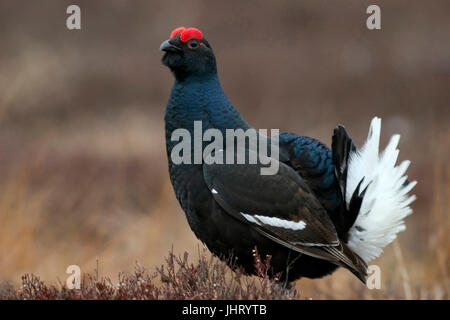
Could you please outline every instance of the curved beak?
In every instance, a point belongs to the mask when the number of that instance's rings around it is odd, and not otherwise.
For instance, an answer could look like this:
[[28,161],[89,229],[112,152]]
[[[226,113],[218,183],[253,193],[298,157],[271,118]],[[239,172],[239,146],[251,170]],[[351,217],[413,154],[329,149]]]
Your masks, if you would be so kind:
[[175,45],[174,45],[167,40],[161,44],[160,49],[161,51],[170,52],[175,52],[182,51],[182,49]]

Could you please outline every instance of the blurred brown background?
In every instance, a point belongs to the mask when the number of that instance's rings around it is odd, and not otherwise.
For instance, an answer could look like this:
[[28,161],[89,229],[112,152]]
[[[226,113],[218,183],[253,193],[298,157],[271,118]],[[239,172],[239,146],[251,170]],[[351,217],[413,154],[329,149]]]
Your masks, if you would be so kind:
[[[277,128],[315,137],[330,145],[332,130],[337,124],[344,124],[358,145],[364,141],[372,116],[383,117],[382,144],[394,133],[401,133],[399,160],[410,159],[409,178],[420,182],[414,190],[419,199],[413,204],[414,215],[407,219],[407,229],[376,263],[382,267],[382,290],[367,290],[344,269],[322,280],[300,280],[297,285],[303,297],[322,298],[449,298],[449,261],[450,135],[448,127],[450,118],[450,2],[445,0],[426,1],[319,1],[315,0],[247,1],[75,1],[81,7],[82,31],[69,31],[66,27],[66,8],[73,1],[20,1],[4,0],[0,5],[0,280],[18,283],[23,273],[32,272],[49,281],[64,280],[67,265],[79,264],[84,272],[93,272],[98,258],[101,274],[116,279],[118,271],[132,271],[136,261],[150,269],[159,264],[173,245],[175,252],[189,251],[195,257],[199,243],[191,232],[174,196],[168,178],[165,150],[163,115],[173,80],[169,71],[160,64],[159,44],[178,26],[195,26],[202,30],[214,48],[223,85],[229,97],[250,124],[262,128]],[[377,3],[381,8],[382,30],[371,31],[366,28],[366,7]]]

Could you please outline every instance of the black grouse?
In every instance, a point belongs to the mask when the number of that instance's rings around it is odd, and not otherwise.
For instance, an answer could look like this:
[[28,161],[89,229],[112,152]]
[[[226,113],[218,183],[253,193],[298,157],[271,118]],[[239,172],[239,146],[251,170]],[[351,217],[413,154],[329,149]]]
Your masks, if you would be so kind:
[[[215,57],[211,46],[198,29],[181,27],[174,30],[168,39],[162,43],[160,49],[165,52],[162,61],[174,74],[175,80],[165,113],[166,141],[170,177],[177,198],[195,235],[215,254],[224,259],[235,261],[249,273],[254,273],[253,248],[257,248],[262,257],[271,255],[271,275],[279,275],[286,281],[293,281],[301,277],[318,278],[330,274],[340,266],[346,268],[364,282],[368,262],[381,254],[383,248],[396,238],[397,233],[405,229],[404,218],[412,212],[409,205],[416,197],[407,195],[417,182],[408,182],[405,173],[410,161],[404,161],[396,167],[399,136],[394,134],[383,153],[379,154],[381,120],[376,117],[372,120],[367,141],[361,149],[357,149],[343,127],[339,125],[334,131],[331,149],[315,139],[291,133],[283,133],[271,138],[258,133],[256,144],[266,141],[267,147],[278,146],[263,161],[238,163],[240,153],[246,161],[257,149],[248,142],[252,136],[247,134],[243,149],[224,142],[229,132],[246,133],[254,129],[246,123],[226,96],[218,77]],[[268,162],[278,169],[270,174],[262,174],[262,169],[267,167]],[[236,152],[229,159],[225,155],[231,150]],[[238,141],[235,135],[231,142]]]

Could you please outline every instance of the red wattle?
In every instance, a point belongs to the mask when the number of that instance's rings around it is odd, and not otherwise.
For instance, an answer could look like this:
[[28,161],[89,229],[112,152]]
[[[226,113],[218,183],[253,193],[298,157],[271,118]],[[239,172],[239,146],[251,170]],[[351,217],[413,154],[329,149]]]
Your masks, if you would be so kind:
[[184,32],[187,29],[184,27],[179,27],[175,29],[171,32],[170,37],[170,39],[174,37],[180,33]]
[[180,38],[181,41],[185,43],[188,41],[192,39],[201,40],[203,37],[202,33],[199,29],[195,28],[189,28],[182,31]]

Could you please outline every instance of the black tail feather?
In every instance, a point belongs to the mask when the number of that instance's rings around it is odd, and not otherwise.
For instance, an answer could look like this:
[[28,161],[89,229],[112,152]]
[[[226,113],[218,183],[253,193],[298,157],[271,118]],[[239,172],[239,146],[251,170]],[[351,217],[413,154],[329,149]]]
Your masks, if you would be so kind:
[[345,198],[347,186],[348,164],[350,158],[350,154],[358,151],[352,140],[347,133],[344,127],[340,125],[334,129],[332,140],[332,151],[333,161],[335,168],[335,173],[341,192],[343,204],[342,207],[342,224],[344,230],[349,230],[353,225],[359,213],[363,198],[367,187],[360,193],[360,188],[364,179],[364,178],[360,181],[348,204],[346,203]]
[[334,130],[332,140],[332,151],[333,161],[335,168],[335,173],[338,180],[342,195],[345,200],[346,189],[346,185],[348,170],[348,163],[351,152],[356,152],[356,148],[352,140],[347,133],[343,126],[339,125]]

